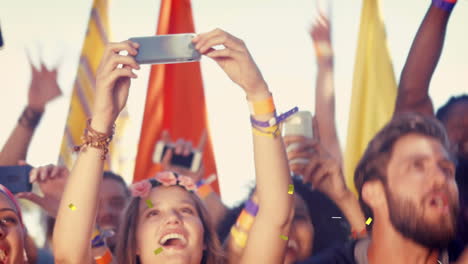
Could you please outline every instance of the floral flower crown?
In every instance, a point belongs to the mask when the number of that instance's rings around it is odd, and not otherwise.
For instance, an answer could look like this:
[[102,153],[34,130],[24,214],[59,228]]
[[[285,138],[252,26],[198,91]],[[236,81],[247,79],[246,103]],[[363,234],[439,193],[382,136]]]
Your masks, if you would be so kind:
[[173,186],[177,185],[183,187],[188,191],[192,192],[196,190],[196,185],[190,177],[179,175],[173,172],[167,171],[157,173],[155,177],[148,179],[143,180],[131,185],[130,187],[131,193],[133,197],[138,197],[143,198],[148,196],[150,191],[153,187],[160,186]]

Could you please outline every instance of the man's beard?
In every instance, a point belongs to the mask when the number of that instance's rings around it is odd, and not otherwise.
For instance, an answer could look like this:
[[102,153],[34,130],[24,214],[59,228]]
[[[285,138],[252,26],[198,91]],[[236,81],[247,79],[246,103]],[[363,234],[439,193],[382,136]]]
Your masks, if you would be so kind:
[[427,248],[434,249],[442,249],[447,248],[449,243],[456,236],[456,217],[458,214],[458,206],[449,204],[450,216],[449,215],[451,222],[442,221],[438,223],[431,223],[424,219],[424,210],[423,206],[426,206],[426,203],[422,204],[420,209],[410,200],[398,197],[390,191],[387,185],[385,185],[385,192],[388,203],[390,221],[394,228],[405,237]]

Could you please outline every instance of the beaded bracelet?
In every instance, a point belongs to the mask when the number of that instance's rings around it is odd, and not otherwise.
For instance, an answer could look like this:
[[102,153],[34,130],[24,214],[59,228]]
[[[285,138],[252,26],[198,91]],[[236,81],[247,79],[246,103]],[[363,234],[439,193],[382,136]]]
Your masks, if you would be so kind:
[[437,7],[446,11],[451,12],[455,5],[457,1],[458,0],[432,0],[432,4],[436,7]]
[[233,226],[231,229],[230,233],[232,237],[232,238],[237,245],[242,248],[245,248],[247,241],[248,236],[246,232],[239,230],[238,230],[236,226]]
[[99,257],[95,257],[94,259],[96,263],[97,264],[110,264],[112,261],[112,255],[109,249],[106,249],[106,251],[104,255]]
[[110,133],[102,133],[95,130],[91,127],[91,120],[93,119],[88,119],[87,126],[85,129],[84,135],[82,137],[83,143],[80,145],[74,147],[74,151],[79,152],[77,151],[84,150],[88,147],[96,148],[101,150],[101,160],[105,160],[108,152],[108,147],[113,137],[115,128],[115,123],[112,128]]
[[259,121],[253,118],[255,117],[251,116],[251,122],[253,126],[264,127],[270,127],[278,124],[281,123],[289,117],[297,112],[298,112],[298,107],[294,107],[294,108],[278,116],[273,117],[269,120],[267,121]]

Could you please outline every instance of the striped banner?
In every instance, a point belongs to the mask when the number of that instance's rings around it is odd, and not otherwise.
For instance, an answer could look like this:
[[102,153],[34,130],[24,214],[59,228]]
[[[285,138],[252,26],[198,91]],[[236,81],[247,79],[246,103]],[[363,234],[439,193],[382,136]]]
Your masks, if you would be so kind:
[[[81,54],[79,65],[71,99],[70,107],[60,151],[59,164],[71,168],[76,157],[76,153],[73,153],[73,146],[81,144],[81,137],[86,126],[87,119],[91,117],[91,113],[94,97],[95,90],[96,72],[105,48],[109,40],[108,4],[108,0],[94,0],[88,25],[86,35]],[[118,166],[120,158],[118,155],[118,144],[114,143],[120,141],[118,137],[122,135],[128,115],[126,111],[123,111],[116,123],[117,129],[114,141],[109,150],[110,156],[106,161],[106,169],[113,169],[114,172],[119,173]]]

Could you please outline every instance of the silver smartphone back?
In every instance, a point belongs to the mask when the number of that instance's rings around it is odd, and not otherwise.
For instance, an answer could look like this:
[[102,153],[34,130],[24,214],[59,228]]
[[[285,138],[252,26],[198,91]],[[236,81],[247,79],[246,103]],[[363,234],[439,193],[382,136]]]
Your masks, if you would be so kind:
[[195,35],[194,33],[188,33],[186,34],[179,34],[161,35],[146,37],[140,37],[130,38],[129,40],[140,44],[137,55],[134,57],[139,64],[165,64],[189,62],[200,61],[201,55],[194,47],[192,40]]

